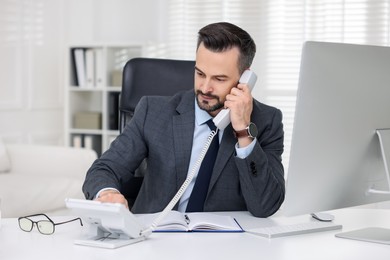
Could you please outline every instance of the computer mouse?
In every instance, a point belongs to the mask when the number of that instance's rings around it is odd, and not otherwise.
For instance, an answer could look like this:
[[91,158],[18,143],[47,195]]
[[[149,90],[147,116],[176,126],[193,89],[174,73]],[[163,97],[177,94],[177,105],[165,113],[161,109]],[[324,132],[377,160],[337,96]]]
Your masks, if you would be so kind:
[[316,213],[312,213],[311,216],[316,219],[320,221],[322,221],[329,222],[334,220],[334,216],[328,213],[318,212]]

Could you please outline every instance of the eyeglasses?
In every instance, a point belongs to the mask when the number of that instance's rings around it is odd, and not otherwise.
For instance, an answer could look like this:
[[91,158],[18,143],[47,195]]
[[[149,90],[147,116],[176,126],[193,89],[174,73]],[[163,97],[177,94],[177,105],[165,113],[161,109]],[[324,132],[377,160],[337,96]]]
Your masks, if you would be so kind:
[[[53,234],[55,230],[55,226],[67,223],[78,220],[80,221],[81,226],[83,226],[83,224],[81,218],[77,218],[67,221],[56,223],[47,216],[48,215],[42,214],[34,214],[36,215],[32,215],[18,218],[18,221],[20,229],[26,232],[31,232],[35,224],[38,230],[41,234],[48,235]],[[43,216],[47,218],[47,220],[43,220],[35,221],[29,218],[36,217],[38,216]]]

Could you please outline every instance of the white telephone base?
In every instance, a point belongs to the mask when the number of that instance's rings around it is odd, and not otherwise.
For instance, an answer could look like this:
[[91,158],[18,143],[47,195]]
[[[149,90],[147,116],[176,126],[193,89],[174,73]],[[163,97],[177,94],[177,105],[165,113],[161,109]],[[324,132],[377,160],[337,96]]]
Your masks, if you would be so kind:
[[75,244],[80,245],[107,248],[116,248],[136,243],[144,240],[152,233],[144,231],[146,229],[138,220],[123,204],[115,203],[103,203],[98,201],[94,201],[78,199],[73,199],[67,198],[65,201],[67,207],[73,210],[76,214],[81,216],[83,220],[89,227],[88,231],[83,238],[74,241]]
[[88,246],[97,247],[102,248],[113,249],[117,248],[136,243],[142,241],[146,239],[146,237],[141,237],[128,239],[114,238],[103,237],[99,236],[94,236],[96,237],[92,237],[84,239],[75,240],[73,244]]

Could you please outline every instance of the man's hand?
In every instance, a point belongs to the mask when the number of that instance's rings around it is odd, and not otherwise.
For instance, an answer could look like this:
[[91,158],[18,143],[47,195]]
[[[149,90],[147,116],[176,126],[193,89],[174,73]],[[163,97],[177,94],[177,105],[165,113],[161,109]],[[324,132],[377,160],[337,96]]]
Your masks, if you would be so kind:
[[250,91],[249,87],[245,84],[240,83],[236,87],[232,88],[230,93],[226,96],[226,100],[224,104],[226,108],[227,106],[231,111],[231,120],[232,126],[236,131],[241,130],[248,126],[253,108],[253,98]]
[[[243,130],[249,125],[253,108],[253,98],[250,90],[247,84],[238,84],[237,87],[232,88],[231,92],[226,96],[225,107],[228,107],[230,109],[230,113],[232,126],[235,131]],[[248,137],[248,138],[238,138],[239,147],[244,147],[248,145],[252,142],[252,139]]]
[[96,200],[102,202],[119,203],[124,204],[128,209],[128,203],[124,196],[119,192],[115,190],[105,190],[100,193],[98,198],[96,198]]

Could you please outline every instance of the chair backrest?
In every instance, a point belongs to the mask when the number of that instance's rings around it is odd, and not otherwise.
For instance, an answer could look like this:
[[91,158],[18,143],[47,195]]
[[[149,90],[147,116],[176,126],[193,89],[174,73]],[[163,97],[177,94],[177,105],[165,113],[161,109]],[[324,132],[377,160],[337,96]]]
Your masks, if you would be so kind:
[[155,59],[153,58],[135,58],[128,61],[124,67],[123,74],[122,88],[120,102],[120,117],[119,130],[122,131],[126,124],[132,117],[136,106],[141,98],[142,97],[148,95],[154,95],[169,96],[173,95],[179,91],[191,89],[194,87],[194,70],[195,62],[186,60]]
[[[140,99],[144,96],[151,95],[170,96],[182,90],[194,89],[194,71],[195,61],[142,58],[134,58],[127,62],[123,70],[122,88],[119,109],[119,130],[122,132],[127,123],[131,120],[135,109]],[[128,201],[130,209],[137,196],[143,181],[143,177],[147,170],[146,160],[144,160],[135,173],[134,177],[127,180],[123,180],[121,184],[121,191]]]

